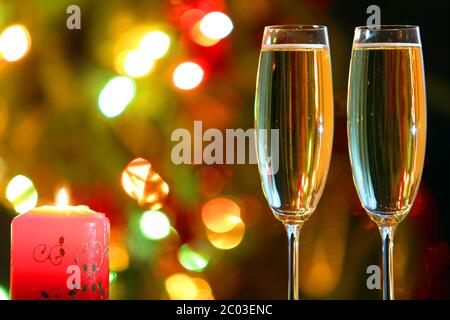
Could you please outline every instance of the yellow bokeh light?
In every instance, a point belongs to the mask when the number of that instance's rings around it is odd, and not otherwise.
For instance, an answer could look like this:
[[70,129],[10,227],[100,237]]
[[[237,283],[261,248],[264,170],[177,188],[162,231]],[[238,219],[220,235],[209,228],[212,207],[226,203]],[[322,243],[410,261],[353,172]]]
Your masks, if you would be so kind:
[[224,233],[220,233],[214,232],[208,229],[207,230],[207,236],[212,245],[219,249],[226,250],[232,249],[239,245],[244,237],[245,231],[245,225],[241,220],[233,229],[229,231]]
[[177,273],[168,277],[165,282],[165,286],[171,300],[213,300],[214,298],[212,293],[212,289],[207,281],[201,278],[194,278],[186,274],[182,273]]
[[210,12],[201,19],[199,27],[201,32],[207,37],[211,39],[222,39],[229,35],[233,28],[233,24],[230,18],[225,14],[221,12]]
[[110,265],[110,269],[115,272],[120,272],[125,270],[128,269],[129,265],[129,256],[128,251],[126,247],[118,243],[111,243],[110,246],[109,256],[110,255],[109,261]]
[[165,287],[169,296],[171,300],[193,300],[197,298],[198,292],[196,283],[189,275],[181,273],[177,273],[168,277],[165,282]]
[[203,79],[204,75],[203,69],[197,64],[193,62],[184,62],[177,66],[173,74],[173,82],[176,87],[183,90],[189,90],[193,89],[199,85]]
[[192,278],[192,280],[195,284],[197,289],[197,295],[195,299],[198,300],[211,300],[213,299],[212,292],[211,288],[207,281],[201,278]]
[[197,43],[202,46],[207,47],[212,46],[216,44],[221,40],[219,39],[212,39],[206,36],[201,32],[200,27],[200,22],[197,22],[192,28],[191,33],[192,39]]
[[28,177],[21,175],[16,175],[8,184],[6,190],[6,197],[13,206],[16,211],[21,214],[26,212],[32,209],[36,206],[38,199],[38,194],[36,189],[32,181]]
[[150,163],[146,159],[138,158],[129,163],[122,173],[122,186],[127,194],[134,199],[138,201],[139,205],[150,210],[157,210],[162,207],[169,193],[169,186],[153,169]]
[[116,117],[122,113],[134,97],[136,92],[136,87],[134,82],[132,79],[125,77],[113,77],[105,86],[101,92],[98,99],[98,103],[101,113],[110,119]]
[[165,33],[160,31],[153,31],[148,33],[144,36],[140,42],[140,50],[144,52],[149,58],[154,59],[158,59],[166,54],[170,46],[170,40],[169,36]]
[[240,209],[238,205],[232,200],[227,198],[217,198],[207,202],[202,209],[202,219],[206,227],[212,231],[218,233],[222,233],[227,232],[231,230],[238,224],[242,222],[240,218]]
[[170,39],[168,35],[161,31],[150,31],[148,26],[136,28],[122,36],[115,49],[116,58],[115,63],[115,67],[118,72],[134,78],[146,76],[148,74],[153,70],[156,60],[164,56],[167,52],[170,46]]
[[153,68],[154,64],[154,60],[148,56],[148,54],[144,50],[139,49],[128,52],[123,59],[123,69],[125,73],[129,76],[134,77],[142,77],[148,74]]
[[7,28],[1,33],[0,38],[0,52],[4,59],[9,62],[13,62],[18,60],[24,57],[28,52],[30,48],[31,44],[31,38],[29,33],[26,27],[22,25],[12,25]]
[[302,286],[304,291],[309,295],[316,297],[320,297],[324,296],[329,293],[336,287],[338,279],[338,273],[329,262],[329,258],[326,254],[323,245],[318,244],[315,248],[311,265],[311,267],[308,272],[306,272],[302,280]]

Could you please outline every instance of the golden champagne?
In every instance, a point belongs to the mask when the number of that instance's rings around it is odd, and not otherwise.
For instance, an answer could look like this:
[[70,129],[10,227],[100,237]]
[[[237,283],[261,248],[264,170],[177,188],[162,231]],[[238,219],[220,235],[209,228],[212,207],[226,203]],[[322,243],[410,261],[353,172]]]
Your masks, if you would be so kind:
[[372,219],[378,222],[399,222],[404,218],[412,206],[420,183],[425,153],[426,133],[426,105],[424,76],[421,49],[420,45],[400,43],[369,43],[355,45],[352,54],[348,93],[348,129],[349,147],[354,181],[362,204]]
[[[263,190],[266,198],[276,217],[283,222],[305,222],[315,209],[323,191],[328,171],[332,149],[333,129],[333,99],[330,54],[327,47],[322,45],[284,44],[263,46],[260,57],[255,104],[255,124],[257,139],[257,154]],[[273,143],[279,143],[277,171],[269,175],[266,170],[268,159],[274,158],[271,152]],[[279,135],[278,141],[264,137],[259,129],[278,129]]]

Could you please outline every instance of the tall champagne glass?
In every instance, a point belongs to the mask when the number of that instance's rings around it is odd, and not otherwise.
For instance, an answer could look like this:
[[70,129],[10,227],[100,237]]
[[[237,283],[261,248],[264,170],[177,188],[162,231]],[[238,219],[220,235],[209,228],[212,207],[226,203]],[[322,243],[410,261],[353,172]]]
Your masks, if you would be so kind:
[[378,28],[368,27],[357,27],[355,31],[349,76],[347,105],[348,123],[348,141],[354,181],[361,203],[372,220],[378,225],[382,239],[383,275],[383,298],[387,300],[394,299],[393,263],[393,243],[395,230],[399,222],[403,220],[412,207],[420,183],[424,160],[426,137],[426,105],[424,72],[419,28],[415,26],[379,26]]
[[327,28],[323,26],[309,25],[267,26],[264,31],[258,71],[255,102],[255,113],[256,145],[259,171],[264,194],[275,217],[283,223],[287,230],[289,247],[289,270],[288,299],[299,299],[299,271],[298,267],[299,235],[301,227],[314,211],[322,194],[328,171],[332,149],[333,129],[333,100],[331,66],[328,42]]

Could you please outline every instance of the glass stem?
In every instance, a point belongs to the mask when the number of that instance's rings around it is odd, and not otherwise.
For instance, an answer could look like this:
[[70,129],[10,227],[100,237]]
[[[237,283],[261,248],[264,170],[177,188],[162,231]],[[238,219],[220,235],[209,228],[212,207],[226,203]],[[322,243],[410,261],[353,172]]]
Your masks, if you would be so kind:
[[389,225],[385,226],[380,226],[379,229],[381,234],[382,240],[382,248],[383,270],[383,300],[394,300],[394,281],[393,258],[394,240],[394,236],[396,225]]
[[289,248],[288,263],[289,268],[288,275],[288,300],[299,300],[299,239],[301,224],[290,224],[286,223],[285,226],[287,231]]

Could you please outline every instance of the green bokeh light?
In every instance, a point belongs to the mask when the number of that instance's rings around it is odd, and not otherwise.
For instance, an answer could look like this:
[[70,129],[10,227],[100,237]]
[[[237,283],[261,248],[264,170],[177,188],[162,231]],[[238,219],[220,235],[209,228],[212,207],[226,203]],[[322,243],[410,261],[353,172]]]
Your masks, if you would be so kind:
[[110,271],[109,276],[109,282],[112,283],[117,279],[117,273],[113,271]]
[[9,298],[9,294],[7,290],[4,287],[0,286],[0,300],[7,300],[11,299]]
[[108,118],[113,118],[118,116],[123,112],[134,97],[136,93],[136,85],[133,79],[126,77],[122,76],[118,76],[111,79],[105,86],[102,90],[98,98],[98,103],[101,113]]
[[204,270],[207,266],[209,262],[209,254],[199,252],[193,249],[187,244],[183,244],[180,248],[178,252],[178,259],[181,265],[186,269],[192,271],[200,271]]

